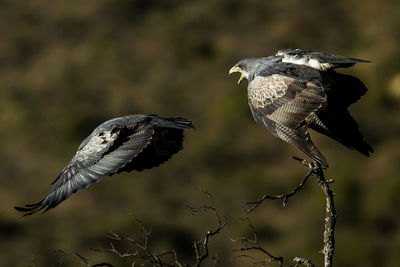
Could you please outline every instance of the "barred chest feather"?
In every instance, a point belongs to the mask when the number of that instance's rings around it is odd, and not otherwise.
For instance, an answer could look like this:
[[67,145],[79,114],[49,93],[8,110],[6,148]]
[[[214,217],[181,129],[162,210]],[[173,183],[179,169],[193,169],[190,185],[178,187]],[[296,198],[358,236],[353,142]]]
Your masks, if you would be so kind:
[[288,88],[287,84],[277,75],[273,75],[269,76],[257,76],[249,83],[248,88],[248,97],[252,104],[257,107],[263,107],[274,102],[277,99],[283,96]]

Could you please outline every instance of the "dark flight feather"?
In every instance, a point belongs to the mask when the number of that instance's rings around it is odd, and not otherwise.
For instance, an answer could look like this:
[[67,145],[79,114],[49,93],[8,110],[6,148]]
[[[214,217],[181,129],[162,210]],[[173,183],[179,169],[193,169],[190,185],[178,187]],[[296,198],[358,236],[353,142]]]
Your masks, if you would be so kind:
[[183,135],[183,130],[190,129],[194,129],[192,123],[182,118],[161,118],[155,115],[131,115],[123,117],[112,119],[100,125],[81,143],[76,154],[69,163],[62,171],[53,183],[53,188],[47,197],[43,200],[34,204],[29,204],[24,207],[15,207],[17,211],[25,212],[25,215],[30,215],[42,210],[45,211],[55,207],[72,194],[84,188],[106,176],[110,176],[124,171],[128,172],[134,170],[140,171],[158,166],[167,160],[174,154],[182,149]]
[[357,63],[370,63],[370,61],[362,60],[361,59],[349,58],[344,56],[331,54],[326,52],[319,52],[307,50],[299,49],[284,49],[277,52],[275,56],[283,56],[282,62],[291,63],[302,64],[310,66],[323,71],[336,68],[347,68],[352,66]]
[[315,117],[310,118],[309,122],[310,128],[315,130],[332,138],[350,149],[354,149],[367,156],[369,156],[373,151],[372,147],[365,141],[357,123],[351,115],[347,108],[352,104],[359,100],[367,91],[367,89],[363,83],[357,78],[352,76],[334,72],[335,71],[328,71],[326,72],[322,72],[322,78],[326,87],[327,101],[325,106],[321,109],[315,112]]

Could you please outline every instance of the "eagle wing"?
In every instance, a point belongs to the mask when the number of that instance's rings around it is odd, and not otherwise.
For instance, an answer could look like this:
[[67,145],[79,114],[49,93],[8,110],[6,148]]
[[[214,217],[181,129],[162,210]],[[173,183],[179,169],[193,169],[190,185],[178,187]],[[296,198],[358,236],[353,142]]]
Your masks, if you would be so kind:
[[[292,76],[288,72],[281,73],[275,69],[274,71],[279,73],[272,74],[271,70],[265,71],[263,75],[256,76],[248,85],[248,101],[254,118],[257,123],[266,127],[277,137],[287,142],[296,146],[305,153],[312,158],[323,165],[327,166],[327,162],[324,156],[318,150],[311,141],[307,127],[306,120],[312,113],[321,108],[326,99],[323,86],[318,79],[304,79]],[[303,70],[299,69],[296,71],[307,71]]]
[[363,83],[357,78],[350,75],[342,74],[332,70],[330,71],[321,72],[324,83],[326,85],[327,103],[324,108],[317,111],[308,121],[309,127],[334,139],[350,149],[354,149],[367,156],[374,151],[373,149],[365,140],[356,121],[351,115],[347,108],[352,104],[359,100],[367,91],[367,89]]
[[118,118],[104,123],[95,129],[91,135],[82,142],[76,154],[69,163],[62,171],[53,183],[53,188],[45,199],[35,204],[29,204],[24,207],[16,207],[16,209],[30,215],[44,209],[44,211],[53,208],[72,194],[84,188],[106,176],[108,176],[125,171],[137,170],[139,171],[157,166],[169,159],[172,155],[176,153],[182,148],[183,134],[183,129],[194,129],[190,122],[180,118],[164,119],[154,116],[144,117],[138,120],[138,116],[132,117],[126,117]]
[[316,69],[324,71],[326,70],[343,67],[350,67],[357,63],[368,63],[371,61],[362,60],[353,58],[349,58],[344,56],[331,54],[324,52],[316,52],[307,50],[299,49],[293,49],[289,49],[279,50],[276,54],[276,56],[282,56],[282,62],[291,63],[310,66]]

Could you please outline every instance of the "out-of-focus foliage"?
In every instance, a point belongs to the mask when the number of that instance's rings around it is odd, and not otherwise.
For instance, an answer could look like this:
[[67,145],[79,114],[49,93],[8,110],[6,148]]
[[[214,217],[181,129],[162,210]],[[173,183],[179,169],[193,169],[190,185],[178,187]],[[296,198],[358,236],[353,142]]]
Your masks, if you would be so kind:
[[[272,194],[285,192],[294,187],[305,173],[305,169],[291,159],[291,155],[304,156],[295,149],[272,137],[267,130],[256,126],[248,110],[245,85],[237,86],[235,77],[228,77],[228,69],[241,58],[271,55],[278,49],[292,47],[325,51],[373,61],[345,71],[361,78],[370,90],[351,110],[375,151],[371,158],[366,158],[324,137],[314,135],[315,141],[331,163],[327,176],[336,180],[333,189],[336,193],[338,220],[336,231],[337,247],[334,260],[337,266],[400,266],[400,232],[398,207],[400,203],[400,111],[398,107],[400,99],[400,1],[347,0],[329,1],[305,0],[272,1],[206,0],[199,1],[155,0],[19,1],[3,0],[0,9],[0,118],[1,125],[0,242],[0,266],[49,266],[58,262],[61,257],[54,250],[75,251],[95,262],[106,261],[119,266],[127,266],[130,262],[89,249],[108,244],[105,234],[110,230],[135,236],[140,230],[128,213],[154,227],[150,245],[160,251],[175,248],[180,258],[193,261],[192,241],[200,239],[209,228],[215,225],[215,218],[206,214],[193,216],[185,205],[198,206],[205,204],[204,189],[212,193],[223,220],[229,222],[220,235],[211,241],[211,253],[219,255],[222,266],[249,266],[248,260],[232,258],[238,245],[229,240],[250,234],[246,223],[241,220],[245,202],[257,199],[264,193]],[[184,150],[160,167],[140,173],[123,174],[108,178],[73,196],[58,207],[43,215],[21,218],[12,206],[38,201],[50,191],[50,184],[73,155],[79,144],[97,124],[107,119],[132,113],[154,113],[164,116],[181,116],[192,120],[199,130],[187,133]],[[321,265],[321,256],[324,207],[323,196],[315,183],[310,183],[283,208],[276,202],[269,202],[258,208],[253,217],[262,245],[273,253],[288,259],[299,256],[311,259],[317,266]],[[72,256],[64,259],[62,266],[78,266],[79,260]]]

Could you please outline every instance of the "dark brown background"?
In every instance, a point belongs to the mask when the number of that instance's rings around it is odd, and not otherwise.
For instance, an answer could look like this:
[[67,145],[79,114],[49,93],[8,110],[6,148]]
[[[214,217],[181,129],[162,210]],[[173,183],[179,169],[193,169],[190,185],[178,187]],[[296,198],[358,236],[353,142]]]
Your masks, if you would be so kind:
[[[290,47],[325,51],[373,61],[345,71],[361,78],[369,89],[368,94],[350,109],[376,152],[368,159],[316,133],[312,136],[331,164],[326,177],[336,179],[333,189],[336,193],[338,220],[336,231],[337,245],[334,261],[338,266],[400,266],[399,192],[400,188],[399,140],[400,118],[400,50],[400,1],[351,0],[327,1],[252,1],[205,0],[199,1],[157,0],[113,1],[103,0],[81,1],[7,1],[0,1],[0,138],[1,142],[0,159],[0,266],[49,266],[59,263],[60,255],[52,251],[60,249],[67,253],[77,252],[94,262],[106,261],[118,266],[129,266],[129,261],[89,249],[109,244],[105,235],[109,230],[138,237],[140,231],[133,217],[153,226],[151,245],[156,252],[175,248],[182,262],[193,263],[192,241],[200,239],[209,228],[215,226],[215,218],[207,213],[191,214],[186,205],[199,206],[206,203],[205,189],[212,193],[223,220],[228,223],[219,236],[211,241],[211,254],[218,254],[222,266],[248,266],[252,261],[234,258],[233,250],[239,246],[230,239],[249,235],[249,229],[241,218],[247,201],[255,200],[265,193],[282,193],[288,191],[298,183],[306,170],[291,159],[292,155],[303,156],[299,151],[277,139],[254,123],[247,105],[245,85],[237,86],[237,77],[228,77],[228,69],[241,58],[272,55],[279,49]],[[185,149],[159,168],[107,178],[65,201],[58,207],[43,215],[21,218],[12,206],[38,201],[49,192],[50,184],[73,155],[81,141],[103,120],[134,113],[154,113],[164,116],[181,116],[192,119],[198,130],[186,134]],[[269,202],[258,208],[253,217],[261,244],[273,254],[284,256],[286,260],[299,256],[311,259],[318,267],[321,263],[324,199],[315,182],[311,182],[283,209],[278,202]],[[60,266],[79,266],[79,259],[69,254]]]

